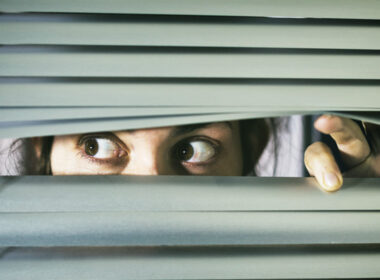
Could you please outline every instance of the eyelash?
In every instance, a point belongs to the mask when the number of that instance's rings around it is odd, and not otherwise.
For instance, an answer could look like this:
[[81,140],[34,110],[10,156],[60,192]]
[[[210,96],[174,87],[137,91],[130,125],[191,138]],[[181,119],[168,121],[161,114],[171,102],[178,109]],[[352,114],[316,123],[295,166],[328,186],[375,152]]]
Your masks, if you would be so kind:
[[79,139],[78,144],[79,151],[78,153],[80,157],[90,161],[97,164],[102,165],[102,164],[115,165],[115,166],[125,162],[126,158],[126,157],[115,158],[105,159],[99,159],[89,155],[84,151],[84,147],[83,146],[87,140],[94,139],[106,139],[112,142],[120,149],[124,151],[128,155],[127,151],[121,147],[120,141],[117,137],[113,135],[92,134],[90,135],[85,135],[83,136]]
[[[176,159],[175,160],[176,167],[179,164],[186,169],[191,168],[201,167],[209,165],[214,162],[220,152],[220,142],[214,139],[210,139],[204,136],[197,135],[189,138],[185,138],[174,145],[171,151],[172,159]],[[211,158],[206,161],[202,162],[189,162],[178,159],[176,152],[180,145],[191,143],[196,141],[202,141],[206,142],[212,146],[215,152],[215,153]],[[113,142],[120,149],[126,152],[127,156],[129,154],[125,147],[124,149],[117,136],[112,135],[94,134],[89,135],[85,135],[80,138],[77,145],[78,145],[79,152],[78,153],[80,157],[90,161],[91,162],[100,165],[105,164],[117,166],[125,162],[127,157],[125,156],[120,158],[100,159],[94,157],[87,154],[86,153],[83,146],[87,140],[94,139],[106,139]]]
[[214,139],[212,140],[207,137],[198,135],[187,138],[186,138],[177,143],[173,148],[172,154],[174,159],[176,156],[176,151],[179,146],[185,143],[189,143],[197,141],[202,141],[206,142],[212,146],[215,151],[215,153],[209,160],[199,163],[195,163],[183,161],[176,159],[179,163],[185,167],[199,167],[206,166],[212,163],[218,156],[220,152],[220,148],[221,146],[220,142]]

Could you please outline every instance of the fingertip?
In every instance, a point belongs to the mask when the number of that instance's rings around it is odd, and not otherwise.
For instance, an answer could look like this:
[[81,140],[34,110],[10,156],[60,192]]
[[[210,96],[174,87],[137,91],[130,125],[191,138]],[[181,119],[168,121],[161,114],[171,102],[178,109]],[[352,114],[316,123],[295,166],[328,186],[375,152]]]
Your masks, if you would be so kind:
[[314,128],[319,131],[326,134],[329,134],[334,131],[340,127],[340,118],[336,116],[332,115],[321,115],[314,123]]
[[331,117],[331,115],[328,115],[324,114],[326,115],[321,115],[316,121],[315,119],[314,125],[315,129],[320,130],[324,128],[328,123],[328,122]]
[[343,179],[341,175],[334,172],[327,172],[323,174],[323,177],[321,181],[322,184],[321,185],[324,190],[330,192],[334,192],[340,189],[343,183]]

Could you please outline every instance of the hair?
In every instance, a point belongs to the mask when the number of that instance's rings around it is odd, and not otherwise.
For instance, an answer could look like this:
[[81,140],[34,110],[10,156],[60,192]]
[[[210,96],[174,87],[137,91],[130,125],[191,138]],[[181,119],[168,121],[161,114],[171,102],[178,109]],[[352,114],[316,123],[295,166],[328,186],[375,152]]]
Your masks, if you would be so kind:
[[[257,163],[271,136],[277,141],[276,129],[277,125],[275,119],[249,119],[239,121],[242,151],[243,157],[243,175],[256,175],[257,172],[256,167]],[[52,175],[50,160],[52,145],[54,140],[54,136],[46,136],[48,137],[27,138],[15,140],[11,146],[10,156],[14,155],[16,151],[21,150],[21,159],[18,165],[17,172],[23,175]],[[275,160],[278,157],[276,145],[274,145]]]
[[9,149],[8,158],[8,162],[10,162],[15,172],[20,175],[51,175],[50,160],[50,155],[54,136],[47,136],[49,137],[33,138],[24,138],[16,139],[11,145]]
[[256,175],[257,171],[256,169],[256,165],[269,140],[270,134],[274,132],[272,128],[274,124],[271,118],[267,121],[264,119],[254,119],[252,120],[244,120],[240,121],[240,132],[242,148],[243,156],[243,175],[251,174],[252,175]]

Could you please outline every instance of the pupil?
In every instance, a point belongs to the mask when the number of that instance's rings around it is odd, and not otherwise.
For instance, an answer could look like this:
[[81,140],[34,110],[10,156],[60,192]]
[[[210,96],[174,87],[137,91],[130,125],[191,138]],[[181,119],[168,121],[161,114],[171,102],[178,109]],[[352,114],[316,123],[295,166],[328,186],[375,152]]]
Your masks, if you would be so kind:
[[188,144],[184,144],[179,147],[178,152],[177,150],[179,160],[183,161],[187,161],[187,160],[191,159],[194,153],[193,147],[192,146]]
[[96,140],[94,139],[89,139],[85,144],[85,151],[87,155],[93,156],[97,154],[98,150],[98,144]]

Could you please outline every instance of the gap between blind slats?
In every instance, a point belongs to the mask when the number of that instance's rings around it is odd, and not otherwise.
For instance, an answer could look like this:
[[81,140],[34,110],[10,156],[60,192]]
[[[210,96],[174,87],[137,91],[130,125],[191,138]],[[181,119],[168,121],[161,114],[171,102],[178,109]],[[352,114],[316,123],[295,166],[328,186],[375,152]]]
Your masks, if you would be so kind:
[[310,248],[306,247],[264,248],[257,247],[249,248],[205,248],[62,248],[14,248],[4,255],[0,264],[0,270],[6,280],[21,279],[40,280],[49,279],[63,280],[72,279],[91,280],[118,279],[157,280],[168,279],[172,280],[185,279],[261,279],[358,279],[377,278],[380,273],[380,254],[378,249],[363,249],[359,247],[334,248],[333,245],[329,248],[324,247]]
[[48,78],[44,80],[32,79],[25,80],[16,78],[0,78],[0,101],[1,107],[55,107],[70,106],[74,107],[111,106],[151,106],[161,108],[171,106],[187,107],[192,106],[204,107],[211,106],[229,107],[234,106],[254,106],[256,110],[265,110],[264,106],[287,110],[318,110],[322,109],[341,110],[349,108],[368,110],[380,108],[380,83],[373,81],[355,81],[305,80],[209,80],[205,79],[191,80],[172,79],[146,80],[113,80],[113,79],[85,81],[69,79],[65,80]]
[[[200,123],[228,121],[258,118],[265,118],[303,114],[306,112],[294,111],[266,111],[268,112],[228,113],[208,114],[170,115],[134,117],[107,118],[62,120],[6,122],[0,122],[0,137],[5,138],[10,138],[42,136],[97,132],[106,131],[113,131],[133,129],[149,128]],[[375,124],[380,124],[380,119],[377,112],[369,116],[367,114],[361,115],[360,112],[333,112],[331,113],[350,118],[362,120],[371,122]]]
[[181,18],[168,20],[151,19],[147,18],[145,23],[142,18],[137,19],[125,17],[119,18],[118,17],[63,15],[46,16],[42,15],[25,15],[19,16],[1,15],[0,20],[0,44],[77,45],[150,46],[180,46],[203,47],[244,47],[277,48],[352,49],[380,49],[380,26],[367,22],[323,22],[307,21],[300,19],[287,22],[282,19],[275,19],[265,20],[259,19],[248,21],[214,20],[203,22],[197,20],[181,22]]
[[343,190],[336,193],[328,193],[320,191],[314,178],[228,177],[208,177],[134,176],[26,176],[24,177],[0,177],[0,213],[54,212],[133,211],[280,211],[343,211],[347,210],[356,211],[379,211],[380,192],[378,187],[380,179],[372,178],[345,178]]
[[365,212],[359,213],[345,212],[229,212],[222,211],[217,213],[207,212],[99,212],[87,213],[83,212],[49,213],[0,213],[0,247],[59,246],[203,246],[226,245],[271,245],[350,244],[380,244],[380,212]]
[[62,1],[58,0],[36,0],[32,1],[24,0],[2,0],[0,4],[0,11],[5,12],[54,12],[65,13],[69,12],[94,13],[138,14],[163,14],[196,15],[251,16],[274,17],[285,17],[330,18],[378,19],[380,19],[380,5],[379,1],[373,0],[329,0],[311,1],[289,0],[241,0],[237,1],[221,0],[184,0],[180,1],[176,0],[69,0]]
[[48,77],[60,76],[65,77],[146,77],[211,78],[304,78],[327,79],[380,79],[380,55],[376,52],[337,52],[303,51],[298,53],[294,51],[276,52],[266,50],[232,51],[211,51],[203,50],[188,52],[180,49],[170,50],[148,49],[144,51],[133,49],[82,48],[64,47],[2,47],[0,51],[0,76],[15,77],[13,76]]

